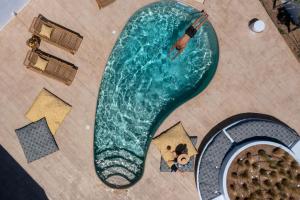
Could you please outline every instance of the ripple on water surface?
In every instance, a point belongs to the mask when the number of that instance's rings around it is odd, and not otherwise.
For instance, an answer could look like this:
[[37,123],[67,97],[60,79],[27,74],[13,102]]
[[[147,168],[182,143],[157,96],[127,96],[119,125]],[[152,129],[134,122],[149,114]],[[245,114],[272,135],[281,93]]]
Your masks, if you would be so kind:
[[218,45],[215,33],[210,23],[206,23],[189,43],[183,53],[173,61],[168,58],[168,51],[178,38],[184,34],[184,30],[201,14],[191,7],[184,6],[174,1],[162,1],[145,7],[137,11],[129,20],[114,47],[107,63],[100,89],[96,115],[94,144],[95,164],[97,173],[102,181],[112,187],[118,188],[127,187],[138,181],[142,176],[145,156],[151,139],[156,129],[164,118],[176,107],[204,89],[214,74],[218,61]]

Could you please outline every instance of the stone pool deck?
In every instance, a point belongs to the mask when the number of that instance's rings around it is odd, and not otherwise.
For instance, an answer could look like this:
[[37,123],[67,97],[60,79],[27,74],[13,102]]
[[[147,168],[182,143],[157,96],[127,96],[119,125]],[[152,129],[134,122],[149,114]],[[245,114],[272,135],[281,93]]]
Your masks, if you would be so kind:
[[[130,16],[139,8],[154,0],[118,0],[109,7],[99,11],[94,0],[55,0],[51,1],[43,0],[31,0],[27,7],[0,32],[0,58],[1,62],[0,83],[1,96],[0,101],[0,122],[2,126],[0,132],[0,143],[39,184],[44,188],[50,200],[90,200],[103,199],[126,200],[149,200],[182,199],[197,200],[198,196],[193,173],[181,174],[159,173],[160,156],[155,146],[151,144],[146,163],[145,174],[141,181],[128,190],[113,191],[105,186],[96,175],[93,163],[93,127],[99,84],[109,54],[122,28]],[[211,83],[205,91],[173,112],[161,126],[158,133],[181,120],[189,134],[198,135],[198,145],[207,132],[218,123],[228,117],[238,113],[247,112],[258,112],[272,115],[286,123],[300,133],[300,65],[279,33],[259,1],[255,0],[242,1],[238,0],[205,0],[205,7],[210,16],[210,20],[214,26],[220,42],[220,61],[216,75]],[[75,80],[70,87],[26,69],[23,64],[27,49],[25,42],[30,36],[28,30],[33,18],[40,13],[54,21],[73,29],[84,36],[83,42],[79,50],[74,56],[64,51],[45,43],[41,44],[41,49],[67,60],[78,66],[79,70]],[[30,164],[27,163],[14,130],[28,123],[24,115],[38,93],[44,87],[48,89],[72,105],[73,109],[55,135],[60,151]],[[248,28],[248,21],[255,17],[266,21],[267,28],[265,32],[260,34],[252,34]],[[115,29],[117,34],[111,34]],[[86,129],[87,124],[91,129]]]

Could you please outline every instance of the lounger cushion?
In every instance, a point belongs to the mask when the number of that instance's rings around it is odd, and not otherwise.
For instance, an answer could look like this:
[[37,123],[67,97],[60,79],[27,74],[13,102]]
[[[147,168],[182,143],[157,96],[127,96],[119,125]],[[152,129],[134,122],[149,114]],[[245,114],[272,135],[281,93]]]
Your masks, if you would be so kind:
[[[167,163],[168,167],[172,166],[174,158],[175,158],[174,152],[178,144],[187,144],[188,154],[191,157],[197,154],[197,150],[196,149],[193,145],[183,126],[181,122],[180,122],[175,125],[161,134],[155,138],[153,139],[153,143],[157,146],[161,153],[163,158]],[[167,148],[169,145],[171,148],[169,151]]]
[[52,134],[56,134],[57,130],[67,115],[71,110],[71,106],[53,94],[47,90],[43,89],[35,100],[34,102],[26,114],[26,116],[29,120],[33,122],[45,117]]
[[51,38],[51,33],[52,35],[53,28],[46,25],[42,24],[40,34],[39,32],[40,35],[45,37],[49,39]]
[[38,159],[57,151],[58,147],[53,136],[50,131],[45,118],[42,118],[36,122],[26,125],[26,126],[16,130],[16,133],[23,150],[28,162],[31,162]]
[[34,66],[42,71],[44,71],[47,66],[49,61],[48,61],[44,59],[39,56],[37,58],[36,64],[35,62]]

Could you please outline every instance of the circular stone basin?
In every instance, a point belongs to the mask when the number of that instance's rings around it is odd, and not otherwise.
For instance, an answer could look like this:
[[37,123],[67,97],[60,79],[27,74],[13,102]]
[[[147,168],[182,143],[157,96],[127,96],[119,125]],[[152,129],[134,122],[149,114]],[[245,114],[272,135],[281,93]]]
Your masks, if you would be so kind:
[[225,171],[226,177],[226,184],[227,194],[230,200],[259,199],[277,199],[296,200],[300,199],[300,167],[298,162],[294,158],[292,152],[287,149],[277,145],[265,144],[259,144],[248,147],[249,145],[241,151],[235,153],[227,164],[228,171]]
[[[196,179],[200,200],[217,200],[254,199],[265,200],[266,198],[251,196],[250,191],[249,196],[240,197],[239,193],[242,187],[248,188],[248,185],[243,185],[246,181],[252,183],[252,172],[241,174],[243,178],[239,178],[236,182],[238,187],[236,191],[230,191],[230,187],[236,186],[230,186],[229,177],[232,171],[232,167],[239,157],[247,157],[247,149],[253,147],[259,147],[268,153],[268,145],[272,147],[278,147],[288,154],[300,164],[300,138],[298,133],[287,125],[274,117],[267,115],[255,113],[242,113],[226,119],[214,127],[208,134],[199,147],[199,155],[197,163]],[[268,190],[268,192],[276,195],[272,197],[266,199],[294,199],[298,199],[300,190],[299,186],[299,181],[298,170],[294,176],[292,188],[284,189],[282,193],[272,193],[274,190]],[[278,187],[282,189],[280,185],[276,182],[273,188]],[[294,195],[295,196],[284,195],[283,192]],[[251,176],[251,182],[246,178]],[[251,189],[258,186],[253,184]],[[286,163],[279,162],[279,166]],[[287,184],[286,180],[283,180],[283,184]],[[273,171],[271,175],[267,173],[267,176],[274,175]],[[232,193],[236,196],[230,198],[229,195],[233,196]],[[249,165],[248,161],[243,165]],[[241,175],[238,173],[232,176]],[[268,157],[271,158],[276,161],[274,157]],[[253,182],[258,181],[255,178]],[[269,184],[267,181],[263,184]],[[263,169],[261,173],[265,173]],[[247,161],[243,159],[242,161]]]

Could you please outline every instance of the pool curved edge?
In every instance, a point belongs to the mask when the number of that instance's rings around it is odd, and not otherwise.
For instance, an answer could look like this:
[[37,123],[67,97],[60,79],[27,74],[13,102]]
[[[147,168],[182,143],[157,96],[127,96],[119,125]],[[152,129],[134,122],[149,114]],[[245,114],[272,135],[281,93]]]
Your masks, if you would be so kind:
[[[169,106],[164,109],[158,114],[151,127],[150,130],[149,138],[146,145],[145,151],[145,155],[143,159],[142,170],[134,180],[128,184],[124,185],[118,185],[112,184],[103,179],[97,172],[96,161],[96,157],[95,148],[93,148],[94,153],[94,165],[96,173],[100,180],[106,185],[114,189],[126,189],[134,185],[141,180],[144,174],[145,163],[152,138],[155,133],[160,126],[163,121],[176,109],[180,106],[193,98],[198,95],[207,88],[207,87],[212,80],[216,72],[219,61],[219,41],[215,30],[210,22],[209,23],[212,29],[213,34],[216,39],[214,46],[217,51],[213,53],[215,62],[204,74],[201,80],[195,85],[196,90],[190,91],[186,94],[178,101],[169,104]],[[127,24],[133,16],[137,13],[142,9],[158,2],[154,2],[143,7],[139,9],[129,18],[124,27],[121,33],[122,33]],[[187,7],[196,8],[188,4],[185,4],[179,1],[176,2],[182,4]],[[100,98],[98,98],[96,106],[98,105]],[[102,80],[100,83],[100,88],[101,88],[103,77],[102,76]],[[99,97],[101,89],[98,92],[98,97]],[[94,132],[97,130],[94,126]],[[104,68],[103,76],[104,76],[105,72]],[[121,173],[117,176],[122,176]],[[94,142],[95,140],[95,133],[94,135]],[[112,50],[113,53],[115,47]]]

